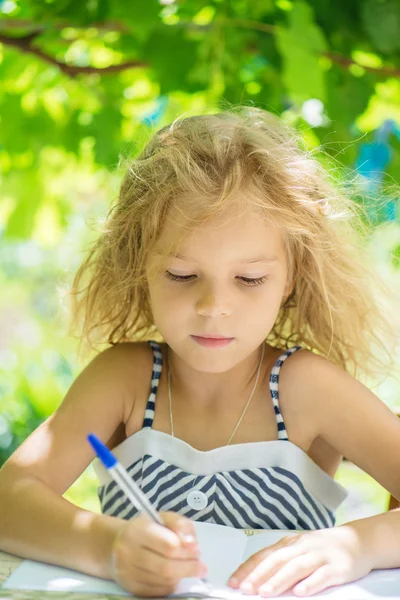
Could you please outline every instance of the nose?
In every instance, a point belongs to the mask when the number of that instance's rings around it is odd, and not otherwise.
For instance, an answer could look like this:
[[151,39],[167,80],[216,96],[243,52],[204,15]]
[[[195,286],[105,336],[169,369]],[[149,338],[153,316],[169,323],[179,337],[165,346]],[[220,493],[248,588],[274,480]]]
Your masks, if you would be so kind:
[[209,283],[202,286],[196,304],[196,310],[199,315],[212,317],[225,316],[230,315],[232,311],[228,293],[223,287],[217,283]]

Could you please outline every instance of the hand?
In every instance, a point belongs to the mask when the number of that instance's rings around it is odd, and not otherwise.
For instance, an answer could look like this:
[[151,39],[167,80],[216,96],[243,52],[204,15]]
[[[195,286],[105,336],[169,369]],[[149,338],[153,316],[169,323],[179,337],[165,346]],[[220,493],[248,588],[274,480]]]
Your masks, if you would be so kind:
[[285,537],[277,543],[254,554],[233,573],[227,584],[234,588],[239,588],[243,593],[260,595],[266,597],[275,596],[287,591],[294,586],[292,593],[299,596],[311,595],[319,592],[328,587],[356,580],[366,575],[373,567],[373,559],[363,543],[359,530],[351,525],[344,525],[337,528],[318,530]]
[[165,596],[172,593],[181,579],[187,577],[205,577],[207,573],[207,567],[200,562],[195,530],[193,524],[189,519],[172,512],[159,512],[166,527],[161,526],[144,515],[138,515],[129,521],[125,521],[119,530],[114,540],[111,553],[112,575],[116,582],[128,591],[135,595],[144,597]]

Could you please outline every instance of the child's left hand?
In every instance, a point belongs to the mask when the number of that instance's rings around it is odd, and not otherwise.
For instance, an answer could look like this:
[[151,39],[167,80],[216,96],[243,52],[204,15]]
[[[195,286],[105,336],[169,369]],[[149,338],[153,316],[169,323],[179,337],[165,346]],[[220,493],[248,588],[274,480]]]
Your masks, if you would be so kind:
[[287,591],[294,586],[291,592],[299,596],[311,595],[319,592],[328,587],[356,580],[368,574],[373,567],[373,559],[357,527],[347,524],[336,528],[302,532],[297,535],[285,537],[277,543],[254,554],[234,572],[228,582],[229,587],[238,588],[245,583],[248,588],[239,590],[247,594],[258,594],[266,597],[275,596]]

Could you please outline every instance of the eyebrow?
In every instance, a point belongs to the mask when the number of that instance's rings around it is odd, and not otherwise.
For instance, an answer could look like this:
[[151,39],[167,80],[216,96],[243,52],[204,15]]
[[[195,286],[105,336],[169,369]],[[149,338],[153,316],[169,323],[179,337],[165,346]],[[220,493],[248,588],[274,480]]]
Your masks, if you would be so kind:
[[[278,261],[278,257],[274,256],[269,257],[263,256],[251,258],[235,261],[234,260],[232,264],[236,263],[241,264],[249,264],[261,262],[266,263],[270,263]],[[186,257],[178,253],[169,255],[170,257],[193,262],[197,262],[194,258],[190,257]]]

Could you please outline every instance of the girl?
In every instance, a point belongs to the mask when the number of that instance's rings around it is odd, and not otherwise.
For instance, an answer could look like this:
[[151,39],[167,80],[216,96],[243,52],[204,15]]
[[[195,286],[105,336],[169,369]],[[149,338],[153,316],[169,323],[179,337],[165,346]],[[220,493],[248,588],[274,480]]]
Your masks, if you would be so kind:
[[[73,288],[74,323],[81,326],[85,341],[108,340],[111,347],[99,353],[74,382],[59,409],[28,438],[3,467],[0,477],[1,502],[0,547],[6,551],[112,579],[139,596],[158,596],[171,593],[181,577],[206,575],[205,566],[200,562],[193,524],[194,519],[239,528],[299,530],[298,534],[255,554],[233,574],[228,584],[250,594],[277,595],[292,587],[297,596],[313,594],[327,587],[360,578],[374,568],[400,567],[400,511],[395,511],[334,527],[334,512],[347,493],[333,478],[343,455],[361,467],[400,499],[400,422],[381,401],[354,377],[381,369],[391,329],[372,294],[376,280],[368,278],[367,263],[357,245],[354,206],[278,118],[262,110],[242,107],[217,114],[180,119],[156,133],[139,157],[130,164],[106,228],[77,273]],[[165,519],[166,529],[137,514],[124,496],[99,468],[101,516],[73,506],[61,496],[94,458],[85,436],[91,431],[107,442]]]

